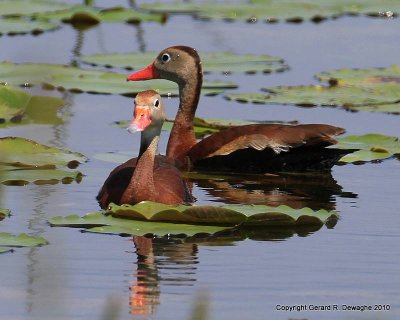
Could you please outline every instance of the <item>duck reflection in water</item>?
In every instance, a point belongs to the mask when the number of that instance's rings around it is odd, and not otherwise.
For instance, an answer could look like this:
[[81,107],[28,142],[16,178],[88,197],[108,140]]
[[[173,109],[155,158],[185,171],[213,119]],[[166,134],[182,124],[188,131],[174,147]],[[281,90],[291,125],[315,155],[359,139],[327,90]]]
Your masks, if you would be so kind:
[[188,175],[189,181],[201,188],[204,192],[210,196],[211,201],[222,202],[232,204],[259,204],[273,206],[286,205],[295,209],[300,209],[306,207],[316,210],[322,209],[329,210],[336,210],[336,197],[349,198],[357,198],[357,194],[344,191],[343,189],[332,176],[330,172],[310,172],[308,173],[291,173],[248,175],[205,175],[193,173]]
[[155,239],[142,236],[134,236],[133,240],[136,250],[137,260],[136,264],[137,268],[134,281],[130,283],[130,296],[129,300],[130,306],[130,313],[137,315],[147,315],[156,313],[156,307],[160,304],[161,284],[169,286],[192,286],[195,279],[196,264],[198,263],[197,252],[198,252],[196,243],[184,243],[180,240],[175,241],[163,239]]

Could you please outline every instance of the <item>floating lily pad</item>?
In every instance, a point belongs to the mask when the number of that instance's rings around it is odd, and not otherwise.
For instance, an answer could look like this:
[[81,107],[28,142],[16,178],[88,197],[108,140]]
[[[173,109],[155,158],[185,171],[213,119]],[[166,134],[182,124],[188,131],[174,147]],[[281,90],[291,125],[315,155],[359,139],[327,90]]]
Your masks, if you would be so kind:
[[393,65],[387,68],[367,69],[350,69],[346,68],[333,71],[328,71],[317,74],[316,77],[319,81],[328,82],[332,85],[355,85],[368,86],[377,84],[392,83],[400,83],[400,65]]
[[347,155],[340,159],[341,162],[352,163],[373,161],[378,160],[382,160],[400,154],[400,139],[397,137],[393,137],[377,134],[365,134],[367,135],[356,136],[358,135],[349,136],[337,139],[339,143],[331,147],[345,149],[360,149],[360,150]]
[[0,208],[0,220],[2,220],[6,217],[10,216],[10,210],[4,208]]
[[49,147],[31,140],[17,137],[6,137],[4,138],[0,138],[0,162],[6,164],[13,165],[19,167],[49,167],[62,166],[75,167],[80,163],[87,161],[87,159],[83,154],[57,148]]
[[49,219],[50,225],[55,226],[81,227],[88,228],[86,231],[91,232],[112,234],[135,235],[139,236],[151,234],[153,235],[162,236],[168,235],[169,236],[180,235],[193,236],[206,233],[207,234],[212,234],[228,229],[224,227],[212,226],[197,226],[185,224],[176,224],[172,223],[137,221],[106,216],[101,213],[90,213],[81,217],[77,215],[73,215],[62,217],[60,216]]
[[27,16],[32,15],[36,13],[43,12],[48,12],[61,10],[72,7],[65,3],[46,0],[2,0],[0,3],[0,15],[5,16]]
[[[173,96],[178,95],[178,86],[172,82],[161,80],[156,80],[145,82],[140,82],[130,83],[126,82],[126,74],[111,73],[98,70],[87,70],[78,68],[59,65],[45,64],[15,64],[8,62],[4,62],[0,64],[0,82],[7,83],[13,85],[31,85],[44,84],[45,88],[52,89],[69,90],[76,93],[84,92],[93,93],[98,93],[121,94],[130,96],[134,95],[143,90],[154,89],[159,91],[162,95]],[[215,80],[210,82],[204,81],[202,93],[206,95],[216,94],[220,93],[223,89],[237,88],[237,85],[231,82],[224,82]]]
[[58,28],[57,24],[51,22],[39,20],[27,20],[20,18],[0,18],[0,36],[8,34],[9,35],[13,35],[31,33],[36,34],[51,30]]
[[24,169],[2,170],[0,168],[0,183],[8,185],[25,185],[29,183],[34,183],[39,185],[46,184],[56,184],[60,182],[64,184],[68,184],[74,181],[80,182],[82,177],[82,173],[78,171],[72,171],[49,169],[36,169],[28,170]]
[[365,1],[360,0],[346,1],[326,1],[304,0],[297,1],[273,0],[253,0],[248,3],[227,3],[203,2],[199,3],[185,2],[163,3],[155,3],[143,5],[140,8],[160,13],[162,12],[167,14],[176,13],[185,13],[192,14],[203,19],[222,19],[232,21],[240,21],[255,22],[259,21],[270,22],[284,21],[297,23],[306,20],[310,20],[318,22],[328,18],[334,18],[342,15],[349,14],[353,15],[362,14],[373,16],[382,16],[384,17],[396,15],[400,12],[400,4],[395,0],[385,0],[378,2],[369,0]]
[[59,109],[64,105],[64,101],[60,98],[44,96],[32,96],[25,91],[6,86],[0,85],[0,127],[6,127],[12,125],[17,125],[34,123],[39,124],[60,124],[62,121],[58,114]]
[[[248,54],[244,55],[239,55],[229,52],[221,52],[217,53],[201,53],[202,64],[204,73],[229,73],[236,72],[253,73],[262,72],[266,73],[275,72],[279,72],[287,70],[288,66],[284,64],[284,60],[278,57],[274,57],[269,55],[260,55],[260,56]],[[117,67],[129,69],[129,70],[141,68],[147,64],[156,56],[156,52],[149,52],[145,53],[130,53],[122,54],[118,53],[110,54],[99,54],[82,57],[82,61],[95,65],[100,65],[108,67]]]
[[337,212],[324,210],[314,211],[310,208],[294,209],[284,205],[273,207],[261,205],[239,205],[207,206],[166,205],[152,202],[142,202],[135,205],[120,205],[110,204],[107,214],[118,217],[151,221],[177,222],[181,223],[198,224],[229,225],[246,225],[269,226],[286,226],[316,224],[321,225],[330,219],[337,216]]
[[0,3],[0,15],[18,17],[23,16],[27,16],[35,18],[42,18],[48,20],[55,20],[76,23],[90,23],[95,24],[101,22],[119,22],[138,23],[142,21],[150,21],[163,22],[165,19],[164,15],[151,13],[139,12],[135,10],[119,7],[115,7],[103,9],[95,7],[80,5],[73,5],[65,3],[43,0],[2,0]]
[[103,22],[124,22],[136,24],[144,21],[163,22],[165,21],[165,15],[161,14],[141,12],[131,9],[120,7],[115,7],[103,9],[88,6],[76,5],[60,11],[39,13],[33,16],[37,18],[43,18],[53,20],[59,20],[68,23],[76,23],[95,24]]
[[327,86],[318,85],[298,86],[285,86],[261,89],[267,93],[255,93],[227,94],[225,97],[230,100],[235,100],[241,102],[249,102],[263,104],[284,104],[310,107],[311,106],[338,106],[347,110],[356,111],[381,112],[396,114],[400,114],[400,66],[393,66],[385,69],[342,69],[337,71],[320,73],[316,76],[319,80],[329,82]]
[[[0,233],[0,247],[33,247],[48,244],[47,240],[41,237],[37,237],[26,235],[28,234],[23,233],[17,236],[9,233]],[[8,250],[10,249],[6,249],[4,250]]]

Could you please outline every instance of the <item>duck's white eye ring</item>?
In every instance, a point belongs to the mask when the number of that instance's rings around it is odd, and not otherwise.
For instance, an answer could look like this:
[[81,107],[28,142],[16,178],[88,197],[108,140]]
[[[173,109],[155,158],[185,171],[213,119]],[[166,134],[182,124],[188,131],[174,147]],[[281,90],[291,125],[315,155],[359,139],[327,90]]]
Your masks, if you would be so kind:
[[154,107],[158,108],[159,106],[159,99],[156,99],[154,102]]
[[161,59],[162,63],[166,63],[170,61],[171,57],[168,53],[164,53],[163,55],[162,53]]

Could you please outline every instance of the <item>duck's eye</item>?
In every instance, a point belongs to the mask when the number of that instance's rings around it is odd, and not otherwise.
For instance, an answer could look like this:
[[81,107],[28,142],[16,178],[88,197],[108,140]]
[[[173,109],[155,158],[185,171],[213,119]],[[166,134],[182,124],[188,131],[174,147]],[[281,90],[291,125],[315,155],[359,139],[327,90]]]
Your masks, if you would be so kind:
[[170,61],[171,57],[168,53],[164,53],[161,57],[161,61],[164,63],[168,63],[166,62]]
[[159,106],[159,101],[157,98],[154,102],[154,107],[158,108]]

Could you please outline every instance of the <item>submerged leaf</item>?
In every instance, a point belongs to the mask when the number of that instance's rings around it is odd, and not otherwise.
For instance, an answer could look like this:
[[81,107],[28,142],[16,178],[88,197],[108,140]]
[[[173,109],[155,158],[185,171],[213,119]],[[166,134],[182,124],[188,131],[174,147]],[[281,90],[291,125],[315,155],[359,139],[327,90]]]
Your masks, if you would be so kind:
[[57,113],[64,104],[63,100],[59,98],[46,96],[32,96],[27,92],[7,86],[0,85],[0,127],[7,127],[17,125],[22,125],[34,123],[39,124],[52,124],[54,125],[62,123],[62,120]]
[[[239,55],[229,52],[219,52],[217,53],[201,53],[202,65],[204,73],[229,73],[236,72],[253,73],[262,72],[266,73],[283,71],[289,69],[281,58],[268,55],[260,55],[260,56],[248,54],[244,55]],[[156,52],[147,52],[145,53],[129,53],[99,54],[81,57],[83,62],[95,65],[102,65],[108,67],[117,67],[129,69],[128,70],[142,68],[156,57]]]
[[0,139],[0,163],[12,165],[19,167],[53,167],[59,165],[64,166],[75,167],[80,163],[87,161],[87,159],[83,154],[57,148],[49,147],[31,140],[17,137],[5,137]]
[[0,233],[0,247],[33,247],[48,244],[47,240],[41,237],[37,237],[26,235],[28,234],[23,233],[17,236],[9,233]]
[[176,224],[172,223],[137,221],[118,218],[107,216],[101,213],[90,213],[80,217],[76,215],[54,217],[49,219],[50,225],[55,226],[81,227],[88,228],[87,231],[97,233],[118,234],[135,235],[139,236],[151,234],[153,235],[162,236],[168,235],[169,236],[180,235],[193,236],[206,233],[207,234],[213,234],[227,229],[223,227],[202,225],[204,226],[196,226],[184,224]]
[[398,137],[392,137],[379,134],[367,134],[365,135],[356,135],[338,138],[338,144],[331,147],[345,149],[360,149],[360,150],[347,155],[340,159],[340,161],[349,163],[370,161],[386,159],[400,154],[400,141]]
[[[141,91],[152,89],[159,91],[161,95],[178,96],[178,88],[176,84],[172,82],[163,80],[155,80],[143,82],[127,83],[125,74],[113,73],[96,70],[90,70],[60,65],[46,64],[34,64],[30,63],[22,64],[16,64],[8,62],[2,62],[0,65],[0,82],[16,85],[20,85],[27,84],[31,85],[44,84],[46,89],[53,89],[68,90],[76,93],[85,92],[92,93],[119,94],[131,96],[136,94]],[[204,81],[202,93],[205,95],[218,94],[224,89],[236,88],[238,86],[231,82],[224,82],[215,80],[210,82]]]
[[0,123],[5,122],[16,119],[22,117],[23,114],[32,96],[28,93],[22,90],[16,89],[9,86],[0,85]]

